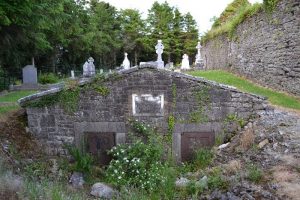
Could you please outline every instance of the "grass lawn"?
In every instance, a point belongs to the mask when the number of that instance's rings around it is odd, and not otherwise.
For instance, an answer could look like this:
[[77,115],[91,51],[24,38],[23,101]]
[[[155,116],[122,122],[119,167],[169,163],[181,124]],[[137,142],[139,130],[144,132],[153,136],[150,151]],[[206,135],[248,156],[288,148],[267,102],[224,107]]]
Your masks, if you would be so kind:
[[0,96],[0,117],[2,114],[2,116],[11,111],[16,110],[20,108],[18,104],[17,105],[17,100],[23,97],[27,96],[31,94],[36,93],[36,91],[16,91],[14,92],[10,92],[7,94],[3,96]]
[[210,70],[208,71],[197,71],[189,72],[190,75],[201,77],[224,84],[236,87],[237,88],[242,91],[251,93],[263,96],[268,97],[268,99],[271,104],[287,108],[293,109],[300,110],[300,98],[298,98],[288,95],[287,94],[263,87],[255,84],[246,79],[240,77],[231,73],[219,70]]

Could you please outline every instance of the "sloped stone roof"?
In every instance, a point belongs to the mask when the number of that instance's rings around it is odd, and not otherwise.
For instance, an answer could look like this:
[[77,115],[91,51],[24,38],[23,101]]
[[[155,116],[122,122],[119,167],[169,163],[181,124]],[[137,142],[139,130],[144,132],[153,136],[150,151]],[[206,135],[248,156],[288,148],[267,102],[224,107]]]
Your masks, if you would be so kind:
[[[179,72],[175,72],[167,69],[162,69],[150,64],[144,64],[144,65],[137,67],[133,67],[129,69],[116,71],[117,74],[122,75],[133,73],[143,69],[153,69],[159,71],[163,73],[169,73],[170,75],[175,77],[188,79],[192,81],[198,82],[210,85],[216,87],[222,88],[229,91],[247,94],[254,97],[264,100],[267,98],[253,94],[243,92],[234,87],[218,83],[214,81],[211,81],[201,77],[197,77],[183,73]],[[53,94],[57,93],[63,89],[64,88],[64,84],[60,85],[59,86],[59,87],[44,91],[33,94],[22,98],[18,100],[18,102],[20,106],[24,106],[26,102],[34,100],[44,96]],[[92,77],[90,78],[80,78],[79,81],[79,85],[84,85],[91,82],[93,78]],[[108,78],[112,74],[107,74]]]

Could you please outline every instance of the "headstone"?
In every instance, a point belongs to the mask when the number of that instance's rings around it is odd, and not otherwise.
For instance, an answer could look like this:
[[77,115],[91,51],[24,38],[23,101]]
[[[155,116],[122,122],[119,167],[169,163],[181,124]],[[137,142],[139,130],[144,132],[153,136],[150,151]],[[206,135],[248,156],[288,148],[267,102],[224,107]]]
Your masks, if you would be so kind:
[[23,84],[29,84],[33,85],[37,84],[37,70],[35,66],[31,65],[27,65],[22,69],[23,79]]
[[158,69],[159,68],[164,68],[164,61],[162,59],[162,55],[164,47],[163,43],[162,45],[162,40],[158,40],[158,42],[156,46],[155,47],[157,55],[158,55],[157,59],[156,63],[157,62]]
[[94,62],[94,59],[91,57],[84,63],[83,68],[83,76],[87,77],[95,75],[95,66],[93,62]]
[[187,54],[184,54],[183,57],[181,66],[181,70],[189,70],[190,68],[189,63],[189,59]]
[[74,79],[75,79],[75,77],[74,70],[71,70],[71,78]]
[[103,74],[103,69],[100,69],[100,74]]
[[167,69],[173,69],[174,67],[174,66],[173,62],[170,62],[166,64],[165,67]]
[[123,68],[126,69],[130,69],[130,62],[127,56],[129,55],[125,52],[124,55],[124,59],[122,65]]
[[196,47],[197,51],[195,63],[195,67],[198,68],[202,69],[204,68],[204,64],[203,60],[201,56],[201,52],[200,51],[202,47],[200,43],[199,41]]

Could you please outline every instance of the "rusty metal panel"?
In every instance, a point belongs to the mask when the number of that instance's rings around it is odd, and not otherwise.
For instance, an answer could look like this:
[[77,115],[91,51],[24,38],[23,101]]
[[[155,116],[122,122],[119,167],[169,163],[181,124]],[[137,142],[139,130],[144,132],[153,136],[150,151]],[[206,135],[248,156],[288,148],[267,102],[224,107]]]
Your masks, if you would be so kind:
[[115,146],[115,133],[111,132],[107,132],[103,133],[104,132],[99,133],[95,132],[89,132],[84,134],[86,135],[87,152],[91,153],[94,157],[95,162],[102,165],[108,165],[112,158],[111,156],[107,154],[107,151],[111,149],[111,148]]
[[184,161],[189,161],[193,159],[194,151],[200,148],[213,146],[215,137],[213,132],[185,132],[181,134],[181,160]]

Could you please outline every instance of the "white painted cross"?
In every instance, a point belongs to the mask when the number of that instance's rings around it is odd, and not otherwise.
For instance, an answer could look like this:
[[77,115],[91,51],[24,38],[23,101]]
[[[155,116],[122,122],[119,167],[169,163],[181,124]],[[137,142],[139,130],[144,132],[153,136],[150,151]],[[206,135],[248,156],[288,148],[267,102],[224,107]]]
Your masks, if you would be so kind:
[[156,52],[158,57],[157,58],[158,67],[161,68],[165,67],[164,66],[164,63],[162,59],[162,52],[163,54],[164,45],[162,44],[162,40],[158,40],[158,42],[156,46],[155,45]]

